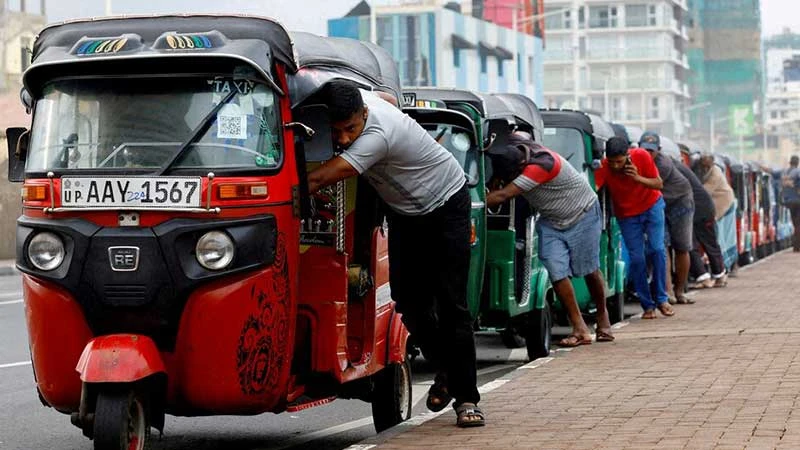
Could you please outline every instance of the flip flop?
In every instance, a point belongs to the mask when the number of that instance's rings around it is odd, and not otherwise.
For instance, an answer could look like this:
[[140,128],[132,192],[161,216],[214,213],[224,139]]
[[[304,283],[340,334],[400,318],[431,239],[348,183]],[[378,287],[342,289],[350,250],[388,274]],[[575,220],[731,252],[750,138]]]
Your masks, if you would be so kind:
[[646,320],[657,319],[657,316],[654,309],[649,309],[651,310],[647,310],[643,313],[641,318]]
[[596,341],[599,342],[612,342],[615,340],[615,336],[608,332],[598,329],[595,331],[596,337]]
[[[463,403],[456,409],[457,417],[457,426],[463,428],[484,426],[486,422],[485,414],[474,404],[470,403]],[[473,417],[473,420],[468,420],[467,417]]]
[[675,315],[675,312],[673,308],[666,302],[665,302],[657,306],[662,315],[667,316],[665,317],[670,317]]
[[562,347],[577,347],[583,345],[591,345],[592,341],[591,338],[583,338],[574,334],[570,334],[565,338],[558,342],[558,345]]
[[686,296],[681,295],[677,297],[677,304],[694,304],[697,302],[696,301]]
[[443,379],[444,377],[437,376],[435,382],[429,389],[426,403],[426,407],[433,412],[439,412],[449,405],[453,398],[447,391],[446,383]]

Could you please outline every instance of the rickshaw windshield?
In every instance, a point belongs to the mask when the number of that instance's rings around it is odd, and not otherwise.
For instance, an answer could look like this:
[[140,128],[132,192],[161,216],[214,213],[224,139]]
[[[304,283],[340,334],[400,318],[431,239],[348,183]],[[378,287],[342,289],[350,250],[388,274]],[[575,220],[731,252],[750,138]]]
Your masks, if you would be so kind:
[[[170,169],[214,169],[222,170],[278,168],[282,162],[279,109],[275,93],[267,86],[248,78],[201,76],[123,78],[67,79],[48,83],[36,105],[26,171],[31,172],[55,171],[60,173],[85,170],[109,172],[132,171],[152,172],[167,165],[183,146],[188,147]],[[209,127],[201,127],[205,119]],[[211,114],[218,105],[218,113]]]
[[478,148],[473,139],[468,131],[460,127],[448,124],[433,124],[429,125],[425,124],[424,127],[437,142],[453,154],[456,159],[461,165],[466,175],[468,186],[473,187],[479,183]]
[[558,153],[568,161],[580,172],[584,172],[585,156],[585,147],[583,135],[579,130],[571,128],[551,128],[544,128],[543,139],[543,145],[548,148]]

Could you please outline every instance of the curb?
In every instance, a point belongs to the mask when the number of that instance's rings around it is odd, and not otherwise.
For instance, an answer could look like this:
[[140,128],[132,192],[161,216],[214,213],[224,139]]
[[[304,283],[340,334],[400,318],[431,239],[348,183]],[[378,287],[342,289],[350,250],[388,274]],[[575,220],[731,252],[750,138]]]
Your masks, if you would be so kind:
[[[408,420],[378,434],[345,448],[344,450],[367,450],[372,449],[398,435],[409,431],[420,426],[429,421],[448,412],[451,409],[448,407],[437,413],[429,412],[423,413],[412,417]],[[538,359],[518,367],[502,377],[489,382],[479,387],[479,393],[484,394],[490,392],[504,385],[521,373],[521,371],[536,369],[552,361],[555,358],[551,352],[551,356]]]
[[13,266],[0,266],[0,276],[8,276],[17,275],[21,273]]

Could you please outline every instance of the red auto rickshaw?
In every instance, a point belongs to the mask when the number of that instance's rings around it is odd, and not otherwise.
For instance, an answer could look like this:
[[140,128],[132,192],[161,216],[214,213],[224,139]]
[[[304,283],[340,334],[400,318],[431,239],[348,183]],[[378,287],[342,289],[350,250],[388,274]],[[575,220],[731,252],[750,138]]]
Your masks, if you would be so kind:
[[362,180],[350,179],[309,197],[305,177],[306,169],[332,157],[332,142],[325,108],[315,100],[315,92],[330,79],[347,78],[400,102],[398,75],[390,56],[372,44],[300,34],[291,36],[274,20],[245,16],[187,15],[96,19],[57,24],[45,28],[35,42],[31,66],[25,71],[23,100],[33,115],[32,129],[9,129],[9,180],[22,182],[24,211],[17,228],[17,266],[23,273],[23,290],[34,375],[42,403],[68,415],[98,449],[145,449],[152,427],[163,430],[165,416],[242,415],[300,410],[344,397],[371,401],[376,430],[382,430],[410,417],[411,376],[406,354],[406,332],[389,294],[386,235],[377,195]]

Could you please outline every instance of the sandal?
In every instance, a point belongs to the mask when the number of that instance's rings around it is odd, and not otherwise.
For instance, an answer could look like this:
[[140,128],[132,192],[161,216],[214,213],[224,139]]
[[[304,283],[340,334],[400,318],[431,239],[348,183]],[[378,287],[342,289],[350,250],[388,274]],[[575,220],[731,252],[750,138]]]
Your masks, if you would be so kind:
[[599,342],[612,342],[615,340],[615,336],[609,332],[608,331],[604,331],[600,329],[596,329],[595,333],[596,335],[596,341]]
[[657,316],[654,309],[649,309],[644,312],[641,317],[643,319],[657,319]]
[[574,334],[570,334],[565,338],[558,342],[558,345],[562,347],[577,347],[583,345],[588,345],[592,344],[592,340],[590,336],[589,338],[579,336]]
[[457,426],[463,428],[484,426],[486,421],[484,413],[474,404],[470,403],[462,403],[459,407],[455,408],[457,415]]
[[453,397],[448,393],[446,379],[444,375],[440,374],[436,376],[434,383],[429,390],[426,402],[426,406],[430,411],[435,412],[441,411],[450,404],[453,399]]
[[690,298],[683,295],[679,295],[678,297],[677,295],[677,304],[694,304],[697,302],[696,301]]
[[665,302],[657,306],[662,315],[669,317],[673,316],[675,314],[675,310],[666,302]]

